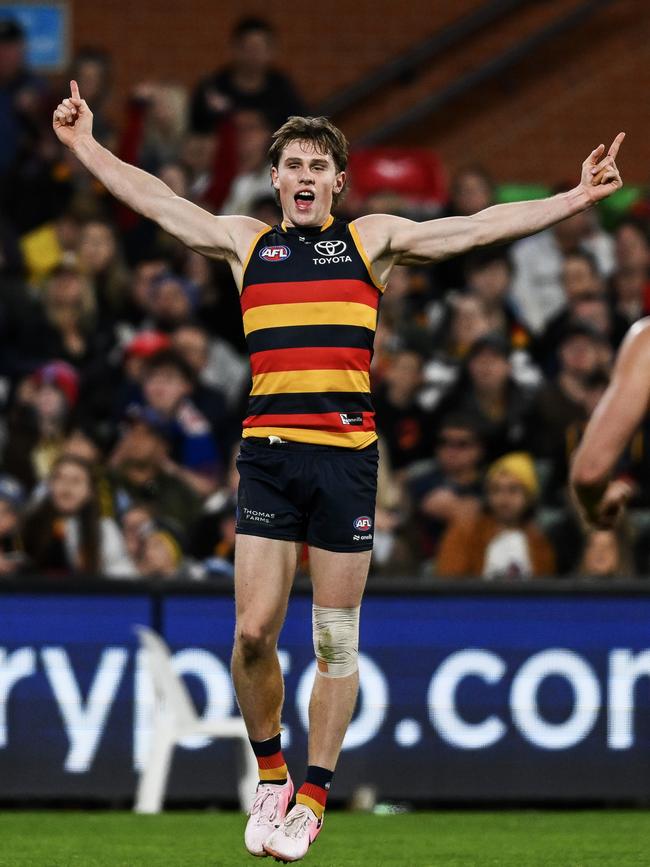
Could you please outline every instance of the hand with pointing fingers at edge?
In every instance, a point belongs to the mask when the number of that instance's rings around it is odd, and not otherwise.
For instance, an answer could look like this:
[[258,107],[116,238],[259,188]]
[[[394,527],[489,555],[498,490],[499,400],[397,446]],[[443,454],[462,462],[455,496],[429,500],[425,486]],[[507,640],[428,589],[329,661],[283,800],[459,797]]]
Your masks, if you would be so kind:
[[92,127],[93,115],[86,103],[80,96],[79,89],[76,81],[72,80],[70,84],[71,90],[71,96],[62,100],[57,107],[53,115],[53,128],[60,141],[72,149],[82,137],[92,137]]
[[606,154],[604,144],[599,145],[589,156],[583,164],[580,186],[587,194],[590,200],[594,204],[615,192],[623,186],[622,180],[616,162],[616,158],[625,136],[625,132],[620,132],[615,138]]

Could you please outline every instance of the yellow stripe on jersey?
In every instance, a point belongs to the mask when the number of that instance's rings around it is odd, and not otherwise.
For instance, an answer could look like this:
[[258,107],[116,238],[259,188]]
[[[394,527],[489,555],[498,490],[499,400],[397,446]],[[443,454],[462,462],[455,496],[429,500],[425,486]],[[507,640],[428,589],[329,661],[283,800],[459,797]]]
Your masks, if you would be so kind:
[[364,448],[377,440],[377,435],[375,431],[360,431],[339,433],[310,429],[275,427],[256,427],[252,426],[244,429],[242,433],[242,437],[266,437],[275,436],[290,442],[303,442],[321,445],[344,447],[358,449]]
[[[242,264],[242,281],[256,246],[261,237],[271,231],[272,227],[268,226],[264,226],[255,236],[252,242],[248,252]],[[239,286],[239,294],[241,295],[244,286]]]
[[365,304],[353,302],[324,302],[315,301],[309,302],[279,304],[258,306],[247,310],[243,317],[245,335],[257,330],[275,327],[322,325],[347,325],[363,327],[372,330],[376,329],[377,311]]
[[370,392],[369,374],[363,371],[334,369],[336,370],[317,369],[311,370],[284,371],[264,373],[253,376],[251,396],[287,393],[350,392]]
[[372,265],[359,236],[358,231],[354,223],[349,223],[349,229],[350,233],[358,252],[362,259],[368,271],[368,273],[374,285],[383,293],[386,289],[386,285],[378,281],[375,277],[373,270]]

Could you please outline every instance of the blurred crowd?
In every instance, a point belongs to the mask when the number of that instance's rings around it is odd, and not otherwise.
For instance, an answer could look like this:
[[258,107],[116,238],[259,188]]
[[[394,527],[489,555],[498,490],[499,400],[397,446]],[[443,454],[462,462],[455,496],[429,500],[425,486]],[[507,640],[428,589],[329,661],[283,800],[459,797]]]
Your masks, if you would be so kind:
[[[0,22],[0,574],[76,575],[204,581],[232,577],[237,477],[235,462],[250,378],[237,293],[227,265],[203,258],[112,199],[57,140],[51,129],[51,111],[67,90],[67,80],[43,79],[25,65],[25,36],[16,22]],[[636,486],[630,517],[615,531],[583,532],[566,494],[568,466],[588,419],[608,383],[614,355],[628,326],[650,310],[650,220],[643,204],[604,231],[594,210],[510,246],[484,249],[429,267],[396,267],[383,301],[371,374],[381,457],[373,574],[419,575],[423,581],[468,576],[516,580],[544,576],[627,577],[650,574],[650,504],[643,486],[650,447],[646,425],[639,430],[620,464],[620,478]],[[94,114],[94,135],[119,156],[159,176],[177,193],[218,214],[247,214],[273,225],[281,218],[270,187],[267,153],[272,131],[290,115],[309,112],[298,89],[276,65],[274,31],[263,19],[245,19],[232,32],[230,59],[189,90],[171,81],[140,82],[122,107],[111,96],[111,58],[98,49],[81,50],[69,71]],[[366,154],[340,211],[348,218],[382,210],[415,218],[471,214],[494,203],[497,192],[485,167],[471,166],[458,171],[441,197],[441,181],[417,183],[417,172],[438,172],[432,156],[402,153],[405,169],[361,177],[373,158]]]

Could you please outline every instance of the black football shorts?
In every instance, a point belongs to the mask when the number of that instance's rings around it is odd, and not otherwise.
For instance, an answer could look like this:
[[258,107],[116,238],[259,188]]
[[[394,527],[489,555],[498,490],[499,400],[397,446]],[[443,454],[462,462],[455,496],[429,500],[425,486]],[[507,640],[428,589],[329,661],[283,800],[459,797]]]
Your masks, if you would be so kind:
[[290,442],[273,444],[266,438],[249,437],[242,440],[237,465],[240,476],[236,532],[274,539],[307,543],[312,546],[335,552],[366,551],[372,549],[377,481],[378,453],[376,442],[361,450]]

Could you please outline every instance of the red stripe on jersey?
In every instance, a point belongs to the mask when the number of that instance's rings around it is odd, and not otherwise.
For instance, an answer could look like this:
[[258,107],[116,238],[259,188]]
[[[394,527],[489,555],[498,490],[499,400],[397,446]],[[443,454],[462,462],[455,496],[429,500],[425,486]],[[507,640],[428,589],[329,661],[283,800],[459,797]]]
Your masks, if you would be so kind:
[[293,348],[269,350],[252,353],[250,357],[252,374],[257,375],[263,373],[297,370],[351,370],[368,371],[371,359],[371,350],[347,347],[313,347],[305,348]]
[[341,279],[339,280],[323,280],[251,284],[246,286],[241,296],[241,305],[243,313],[254,307],[286,303],[337,302],[352,302],[364,304],[374,309],[378,307],[380,294],[377,288],[359,280]]
[[345,416],[362,416],[363,421],[361,425],[354,425],[344,424],[341,418],[341,413],[335,413],[311,414],[266,414],[249,416],[243,420],[243,428],[258,427],[273,427],[308,428],[325,431],[340,432],[374,431],[375,427],[374,420],[374,413],[369,412],[363,413],[342,413]]

